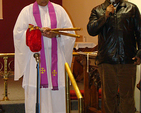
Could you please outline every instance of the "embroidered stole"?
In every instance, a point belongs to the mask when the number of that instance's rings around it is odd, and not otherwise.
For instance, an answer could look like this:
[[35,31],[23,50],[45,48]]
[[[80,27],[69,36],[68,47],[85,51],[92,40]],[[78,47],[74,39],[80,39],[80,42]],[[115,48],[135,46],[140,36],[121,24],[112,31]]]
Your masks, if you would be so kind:
[[[51,76],[53,89],[51,90],[58,90],[58,62],[57,47],[57,40],[54,36],[54,38],[52,38],[51,43],[52,41],[51,56]],[[41,65],[40,69],[41,77],[41,82],[40,87],[43,88],[48,88],[48,81],[47,68],[45,55],[44,44],[43,40],[43,36],[41,36],[42,48],[40,52],[40,56],[41,60],[40,59],[41,63],[40,61]],[[48,5],[49,13],[51,24],[51,29],[56,28],[57,26],[57,22],[56,17],[55,10],[52,3],[49,0]],[[33,5],[33,15],[37,24],[41,29],[42,27],[40,15],[39,8],[37,3],[36,1]]]

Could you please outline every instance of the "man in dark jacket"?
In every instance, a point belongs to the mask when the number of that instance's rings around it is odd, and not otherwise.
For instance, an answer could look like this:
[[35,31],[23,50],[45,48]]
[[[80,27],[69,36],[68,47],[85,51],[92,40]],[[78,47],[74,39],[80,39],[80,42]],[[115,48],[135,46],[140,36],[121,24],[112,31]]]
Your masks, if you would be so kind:
[[[106,1],[102,4],[94,8],[93,9],[91,13],[87,27],[88,32],[91,36],[95,36],[98,35],[98,48],[97,61],[99,69],[99,72],[101,76],[104,104],[104,108],[106,113],[135,113],[134,91],[136,76],[136,65],[141,63],[140,62],[140,58],[138,57],[137,50],[141,49],[141,20],[139,11],[136,5],[133,4],[126,1],[120,0],[114,0],[116,1],[110,0],[104,0]],[[118,107],[117,100],[118,89],[119,89],[120,99],[119,110],[118,112]]]

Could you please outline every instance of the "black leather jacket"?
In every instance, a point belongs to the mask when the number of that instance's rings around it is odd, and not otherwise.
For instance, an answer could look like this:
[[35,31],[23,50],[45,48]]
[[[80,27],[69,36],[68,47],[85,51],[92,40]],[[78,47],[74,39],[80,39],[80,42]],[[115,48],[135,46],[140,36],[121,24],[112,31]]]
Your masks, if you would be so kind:
[[136,55],[137,51],[137,46],[140,50],[141,48],[141,23],[140,14],[138,9],[136,5],[133,4],[126,1],[120,2],[118,6],[117,7],[116,12],[112,15],[106,20],[105,17],[105,13],[106,9],[110,4],[111,3],[107,0],[104,3],[94,8],[93,9],[91,13],[87,27],[88,32],[91,36],[95,36],[98,35],[98,54],[97,56],[98,60],[98,64],[102,63],[117,64],[129,64],[133,63],[132,58]]

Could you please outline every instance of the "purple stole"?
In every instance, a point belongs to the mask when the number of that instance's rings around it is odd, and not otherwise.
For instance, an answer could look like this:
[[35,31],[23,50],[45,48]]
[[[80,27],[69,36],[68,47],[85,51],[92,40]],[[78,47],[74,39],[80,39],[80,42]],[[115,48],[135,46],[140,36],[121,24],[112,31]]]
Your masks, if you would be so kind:
[[[57,48],[57,40],[54,36],[54,38],[52,38],[52,43],[51,58],[51,76],[53,89],[51,90],[58,90],[58,66],[57,62],[58,64]],[[43,36],[41,36],[42,48],[40,52],[40,56],[41,60],[40,59],[41,63],[40,61],[41,65],[40,70],[41,78],[41,82],[40,87],[43,88],[48,88],[48,83],[47,68],[45,54],[44,47]],[[49,0],[48,5],[49,13],[51,24],[51,29],[56,28],[57,26],[57,22],[56,17],[55,10],[52,3]],[[41,29],[42,27],[40,15],[39,8],[37,3],[36,1],[33,5],[33,15],[37,24]]]

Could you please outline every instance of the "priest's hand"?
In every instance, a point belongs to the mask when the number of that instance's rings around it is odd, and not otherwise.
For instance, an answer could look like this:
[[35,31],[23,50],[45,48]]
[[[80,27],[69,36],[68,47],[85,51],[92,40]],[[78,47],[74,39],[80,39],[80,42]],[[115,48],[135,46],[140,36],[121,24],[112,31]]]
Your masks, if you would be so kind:
[[42,35],[49,38],[53,38],[57,36],[57,34],[52,32],[50,28],[46,27],[43,27],[42,30]]
[[131,59],[133,60],[135,65],[140,65],[141,63],[141,59],[138,57],[136,56]]

